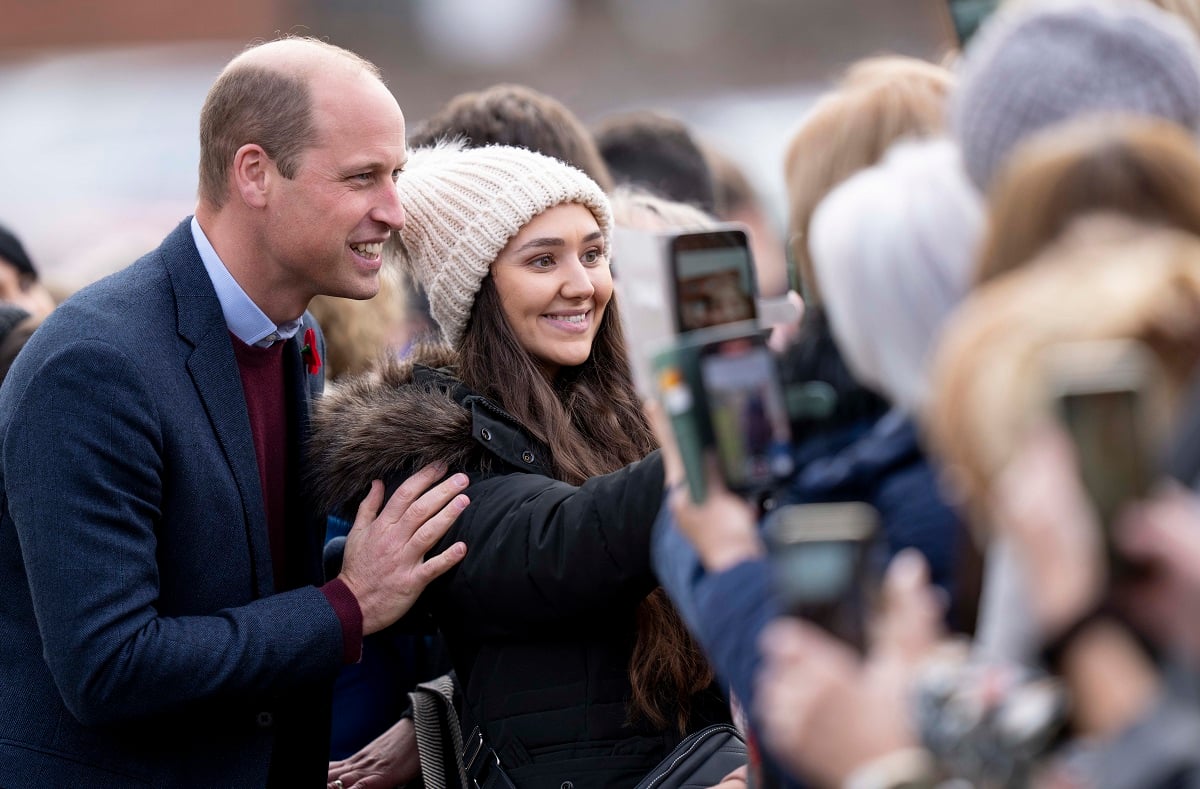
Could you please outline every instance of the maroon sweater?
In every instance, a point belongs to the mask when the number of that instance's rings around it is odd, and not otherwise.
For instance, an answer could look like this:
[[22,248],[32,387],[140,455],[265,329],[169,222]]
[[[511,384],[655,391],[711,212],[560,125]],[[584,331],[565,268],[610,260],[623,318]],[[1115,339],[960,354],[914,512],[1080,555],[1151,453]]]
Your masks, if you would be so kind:
[[[268,347],[250,346],[231,334],[246,401],[261,483],[275,583],[277,589],[288,589],[297,586],[289,574],[286,525],[287,465],[287,407],[283,368],[283,351],[287,343],[279,341]],[[340,579],[334,579],[321,588],[341,622],[344,648],[342,657],[347,664],[355,662],[361,657],[362,635],[362,614],[355,597]]]

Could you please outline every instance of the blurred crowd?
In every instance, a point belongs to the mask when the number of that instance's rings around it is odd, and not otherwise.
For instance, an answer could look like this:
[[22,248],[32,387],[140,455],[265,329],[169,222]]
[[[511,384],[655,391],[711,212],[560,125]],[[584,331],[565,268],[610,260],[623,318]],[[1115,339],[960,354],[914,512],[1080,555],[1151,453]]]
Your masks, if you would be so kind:
[[[766,496],[740,497],[712,471],[702,502],[690,495],[670,422],[657,405],[610,457],[574,459],[559,449],[550,477],[581,490],[602,476],[650,474],[647,511],[603,512],[637,497],[621,488],[597,496],[598,522],[623,518],[645,523],[638,543],[660,589],[627,606],[638,626],[609,629],[630,669],[618,694],[635,694],[627,715],[648,731],[694,731],[700,722],[733,721],[750,746],[747,764],[724,777],[721,787],[1200,787],[1200,620],[1189,606],[1200,599],[1200,3],[1193,0],[1009,0],[940,63],[884,54],[852,63],[793,127],[782,166],[788,204],[767,206],[731,156],[676,119],[650,110],[609,116],[588,128],[561,101],[524,86],[504,83],[458,96],[408,129],[413,161],[406,229],[372,299],[318,295],[308,307],[324,331],[328,410],[319,413],[315,442],[335,442],[373,386],[409,387],[423,369],[506,368],[506,357],[445,316],[509,297],[486,290],[458,306],[447,293],[439,261],[458,262],[459,246],[418,236],[489,188],[466,180],[446,192],[436,179],[470,178],[436,159],[438,152],[523,148],[569,165],[587,178],[564,202],[611,205],[612,226],[652,233],[690,232],[739,222],[751,238],[761,320],[784,388],[823,383],[830,407],[792,417],[792,471]],[[431,613],[435,628],[383,628],[364,639],[361,659],[340,669],[333,697],[330,786],[389,787],[418,780],[410,690],[456,669],[459,712],[481,724],[518,785],[540,785],[537,771],[524,773],[521,711],[490,706],[481,653],[453,600]],[[868,505],[876,524],[867,558],[852,573],[855,636],[789,607],[775,530],[789,514],[849,502]],[[56,305],[13,229],[0,228],[0,377]],[[562,385],[524,390],[524,367],[482,393],[522,423],[554,423],[541,397],[577,407]],[[537,159],[479,163],[514,180],[559,178]],[[356,516],[330,505],[326,558],[336,563]],[[314,462],[332,485],[358,467],[333,450]],[[546,437],[605,443],[577,426],[546,428]],[[532,597],[571,596],[568,568]],[[595,689],[554,687],[575,706],[591,705]],[[629,403],[586,406],[623,426]],[[475,241],[486,220],[469,216],[451,235]],[[506,644],[554,640],[520,629],[495,637]],[[498,658],[489,668],[511,685],[515,665]],[[342,506],[361,476],[325,497]],[[635,462],[658,445],[662,470]],[[431,355],[428,346],[449,341],[457,355]],[[525,217],[498,241],[497,251],[527,225]],[[417,445],[397,468],[428,455]],[[570,628],[532,615],[533,627]],[[622,248],[610,252],[619,279]]]

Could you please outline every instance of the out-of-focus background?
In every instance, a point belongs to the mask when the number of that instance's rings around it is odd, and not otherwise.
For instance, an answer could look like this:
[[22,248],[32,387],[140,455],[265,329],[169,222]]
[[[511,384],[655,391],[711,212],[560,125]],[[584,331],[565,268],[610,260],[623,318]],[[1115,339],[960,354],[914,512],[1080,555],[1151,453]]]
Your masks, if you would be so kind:
[[198,149],[198,113],[207,89],[225,62],[248,42],[288,33],[314,35],[356,51],[380,65],[411,126],[459,92],[505,81],[521,82],[557,97],[589,124],[614,111],[648,107],[677,115],[739,162],[783,224],[781,161],[784,144],[815,94],[852,59],[885,51],[939,59],[949,47],[942,0],[206,0],[114,0],[102,4],[77,0],[0,0],[0,178],[0,219],[21,235],[46,279],[68,291],[124,265],[154,245],[194,206]]

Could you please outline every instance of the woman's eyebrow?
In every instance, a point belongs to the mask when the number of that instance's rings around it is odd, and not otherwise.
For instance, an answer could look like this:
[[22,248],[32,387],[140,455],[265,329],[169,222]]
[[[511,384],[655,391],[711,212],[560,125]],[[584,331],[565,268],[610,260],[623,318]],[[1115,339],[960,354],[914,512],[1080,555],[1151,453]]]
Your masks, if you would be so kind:
[[538,249],[565,246],[565,241],[561,238],[546,237],[532,239],[514,250],[516,254],[531,249]]

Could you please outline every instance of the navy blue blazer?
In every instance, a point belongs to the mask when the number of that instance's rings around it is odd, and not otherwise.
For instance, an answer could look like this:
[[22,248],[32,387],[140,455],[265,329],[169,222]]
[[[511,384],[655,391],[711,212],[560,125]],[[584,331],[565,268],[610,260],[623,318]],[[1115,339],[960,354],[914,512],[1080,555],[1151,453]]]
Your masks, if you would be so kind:
[[[280,786],[324,786],[327,766],[329,696],[343,654],[340,621],[318,588],[323,520],[304,503],[298,442],[289,453],[289,568],[297,568],[301,587],[279,592],[273,579],[263,500],[243,390],[227,324],[185,221],[155,250],[124,270],[83,290],[61,306],[32,337],[0,389],[0,725],[0,786],[173,787],[264,787],[273,757]],[[322,390],[322,376],[307,374],[294,338],[285,350],[291,436],[301,442],[307,433],[309,400]]]

